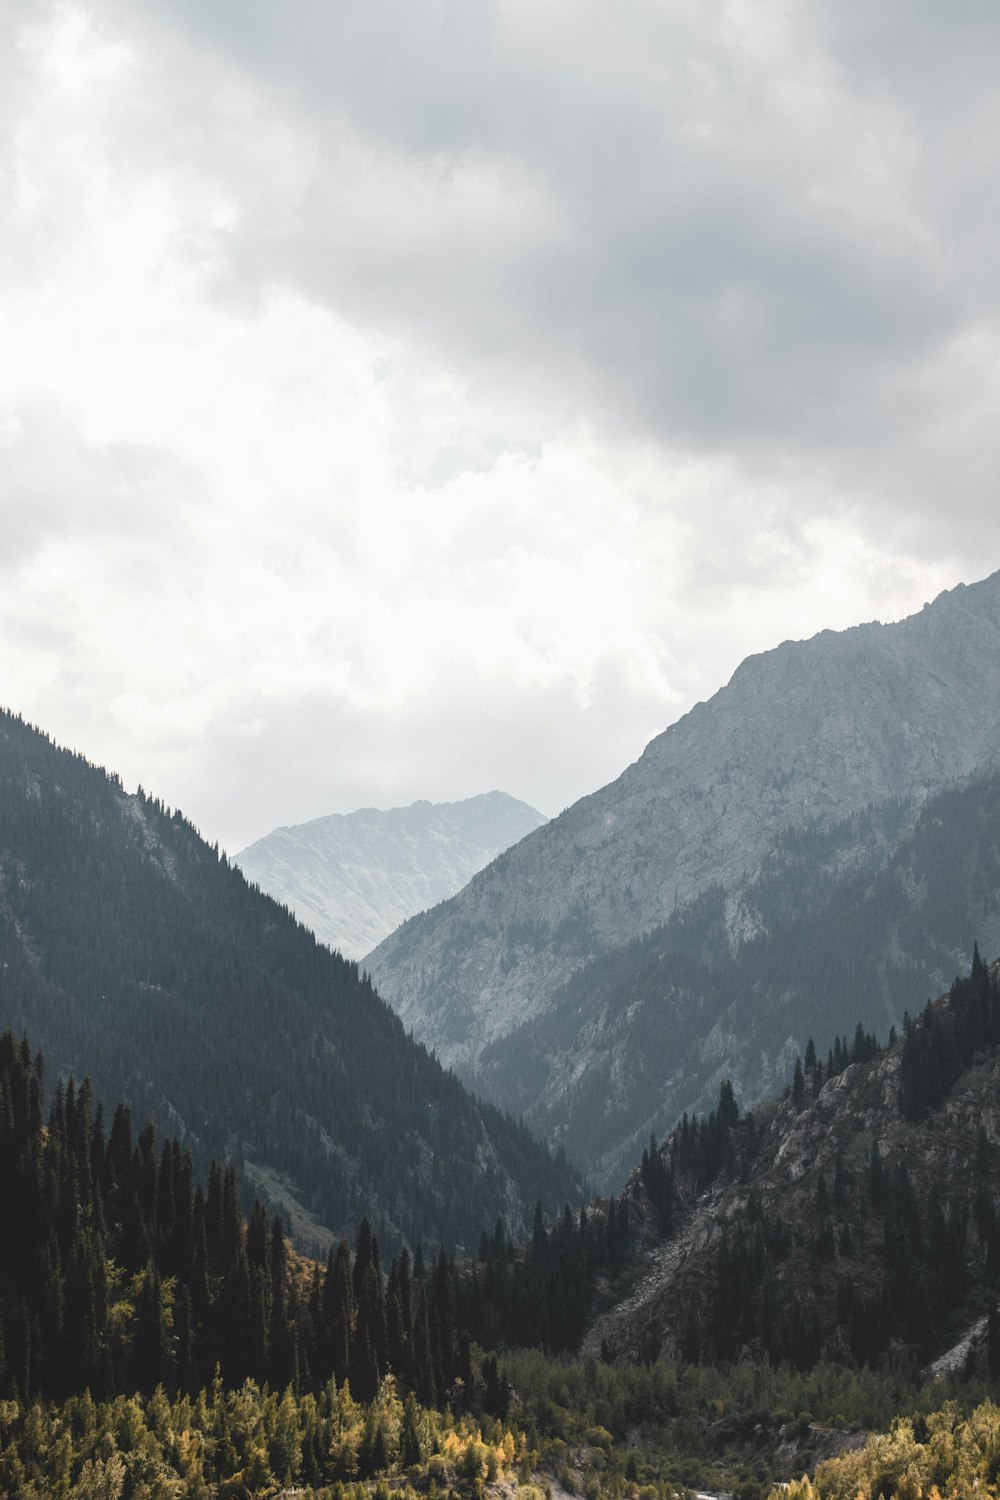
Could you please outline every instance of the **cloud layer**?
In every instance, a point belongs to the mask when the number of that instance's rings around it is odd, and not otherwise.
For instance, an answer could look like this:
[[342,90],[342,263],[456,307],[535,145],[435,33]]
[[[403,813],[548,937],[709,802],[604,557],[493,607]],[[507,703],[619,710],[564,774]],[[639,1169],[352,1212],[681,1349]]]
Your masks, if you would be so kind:
[[82,0],[3,19],[0,309],[9,354],[0,367],[1,628],[4,700],[72,744],[179,803],[233,850],[277,824],[367,803],[460,796],[498,785],[552,812],[614,774],[675,716],[719,685],[744,655],[791,635],[909,611],[948,583],[983,575],[1000,560],[997,198],[990,149],[1000,131],[999,14],[988,4],[888,4],[871,14],[833,4],[599,3],[363,4]]

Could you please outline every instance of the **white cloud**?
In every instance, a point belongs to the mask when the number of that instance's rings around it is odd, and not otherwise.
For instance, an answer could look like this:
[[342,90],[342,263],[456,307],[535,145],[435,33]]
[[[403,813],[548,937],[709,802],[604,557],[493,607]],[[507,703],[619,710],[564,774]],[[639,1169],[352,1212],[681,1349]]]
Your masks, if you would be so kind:
[[[995,117],[985,82],[945,91],[888,63],[861,87],[850,34],[811,25],[801,8],[686,4],[573,7],[302,8],[294,26],[273,6],[127,6],[82,0],[34,8],[6,50],[0,315],[13,356],[0,363],[1,696],[60,737],[158,791],[234,850],[274,824],[365,803],[464,795],[498,784],[552,812],[615,773],[688,704],[714,690],[747,652],[824,627],[902,614],[962,575],[972,578],[997,540],[995,216],[973,193],[988,160],[976,145]],[[932,140],[919,112],[930,96],[938,112]],[[942,47],[973,45],[945,30]]]

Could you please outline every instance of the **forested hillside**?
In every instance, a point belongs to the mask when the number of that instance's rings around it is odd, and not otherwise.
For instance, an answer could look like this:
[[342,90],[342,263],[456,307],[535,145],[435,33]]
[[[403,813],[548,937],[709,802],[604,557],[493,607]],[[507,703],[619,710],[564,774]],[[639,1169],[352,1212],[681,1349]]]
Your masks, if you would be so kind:
[[292,910],[323,941],[350,958],[360,959],[408,917],[449,897],[497,855],[546,821],[541,813],[504,793],[493,791],[452,803],[416,802],[409,806],[384,810],[367,808],[346,814],[330,814],[296,826],[276,828],[233,857],[249,879]]
[[[0,1219],[0,1483],[11,1495],[247,1497],[293,1484],[335,1500],[375,1500],[445,1487],[470,1500],[482,1500],[487,1484],[553,1480],[594,1500],[668,1500],[678,1484],[723,1487],[748,1500],[852,1441],[843,1427],[886,1423],[895,1411],[930,1413],[952,1392],[971,1405],[1000,1370],[1000,1244],[997,1077],[1000,1066],[1000,969],[989,973],[976,954],[974,970],[884,1049],[860,1025],[822,1058],[810,1046],[784,1099],[743,1116],[727,1083],[709,1117],[685,1120],[663,1147],[651,1143],[621,1198],[563,1213],[547,1227],[538,1209],[529,1242],[518,1247],[499,1221],[470,1261],[398,1251],[387,1266],[368,1220],[319,1265],[294,1254],[279,1220],[258,1204],[244,1221],[233,1170],[213,1164],[203,1185],[184,1146],[95,1103],[89,1083],[58,1082],[47,1108],[43,1064],[26,1039],[0,1036],[0,1197],[8,1211]],[[969,1449],[951,1407],[942,1418],[926,1415],[816,1475],[816,1494],[908,1494],[903,1468],[943,1477],[960,1451],[963,1472],[989,1474],[995,1421],[983,1408]],[[967,1383],[949,1387],[919,1382],[918,1365],[967,1330],[981,1327],[961,1357]],[[553,1359],[581,1346],[583,1361]],[[954,1430],[947,1452],[932,1436]]]
[[252,887],[181,815],[142,793],[127,795],[118,781],[8,714],[0,716],[0,1024],[28,1030],[54,1074],[91,1075],[96,1093],[130,1103],[137,1121],[147,1116],[189,1148],[203,1171],[212,1158],[228,1162],[291,1220],[301,1242],[324,1246],[368,1215],[386,1245],[425,1240],[474,1247],[482,1226],[502,1214],[514,1229],[528,1225],[537,1198],[551,1205],[579,1198],[579,1179],[496,1108],[478,1105],[423,1047],[413,1043],[358,969],[323,947],[284,909]]
[[[1000,1291],[1000,966],[988,971],[976,953],[972,973],[912,1021],[884,1050],[859,1024],[853,1038],[840,1038],[824,1059],[810,1044],[784,1097],[742,1116],[727,1084],[715,1111],[699,1120],[684,1119],[666,1143],[649,1147],[625,1194],[635,1248],[630,1285],[641,1290],[597,1318],[585,1345],[608,1356],[786,1360],[807,1369],[823,1357],[860,1365],[906,1347],[922,1362],[938,1354],[979,1319],[985,1347],[986,1321]],[[1000,1373],[1000,1327],[987,1348],[992,1373]]]
[[[469,1326],[491,1341],[563,1346],[577,1337],[556,1311],[575,1319],[600,1278],[629,1279],[629,1210],[610,1203],[575,1223],[567,1212],[548,1233],[538,1214],[531,1242],[522,1252],[502,1232],[483,1236],[481,1262],[456,1266],[441,1252],[432,1263],[402,1250],[385,1269],[370,1224],[362,1222],[353,1255],[343,1241],[322,1265],[301,1260],[288,1246],[281,1223],[258,1205],[244,1222],[232,1170],[211,1166],[206,1186],[196,1181],[191,1158],[174,1139],[158,1144],[149,1125],[135,1133],[126,1106],[106,1112],[87,1084],[58,1083],[46,1112],[42,1059],[8,1033],[0,1037],[0,1189],[7,1212],[0,1218],[0,1489],[10,1496],[174,1500],[179,1496],[241,1500],[291,1487],[332,1500],[380,1500],[446,1492],[482,1500],[488,1486],[519,1487],[519,1500],[541,1500],[541,1483],[556,1481],[596,1500],[638,1500],[640,1482],[667,1500],[679,1484],[724,1482],[746,1500],[764,1495],[766,1478],[799,1472],[812,1449],[809,1422],[786,1414],[808,1408],[826,1422],[883,1423],[905,1403],[928,1411],[941,1392],[917,1387],[896,1361],[877,1373],[821,1365],[801,1375],[790,1368],[556,1361],[539,1351],[486,1354],[469,1344]],[[641,1180],[664,1219],[667,1178],[646,1159]]]
[[123,1390],[151,1394],[158,1385],[192,1394],[210,1384],[216,1371],[227,1389],[251,1379],[276,1389],[320,1390],[332,1377],[340,1386],[349,1379],[356,1398],[370,1402],[389,1373],[428,1407],[444,1405],[458,1374],[471,1401],[475,1386],[468,1343],[458,1339],[453,1307],[453,1269],[443,1248],[429,1265],[403,1248],[383,1273],[378,1241],[367,1218],[361,1223],[353,1256],[342,1239],[323,1267],[291,1255],[280,1216],[271,1217],[258,1201],[245,1223],[233,1169],[211,1164],[205,1188],[196,1181],[191,1155],[169,1138],[159,1147],[151,1124],[134,1134],[128,1106],[118,1105],[109,1124],[88,1083],[57,1085],[49,1111],[44,1110],[43,1060],[8,1031],[0,1037],[0,1243],[0,1397],[64,1397],[88,1389],[100,1400]]
[[[134,1137],[128,1109],[119,1104],[109,1126],[87,1083],[58,1085],[46,1115],[42,1061],[8,1032],[0,1036],[0,1406],[0,1493],[144,1498],[272,1492],[285,1482],[355,1481],[401,1462],[415,1477],[433,1453],[439,1455],[436,1477],[482,1478],[524,1459],[524,1443],[495,1421],[506,1405],[494,1361],[473,1369],[468,1342],[457,1339],[450,1306],[451,1271],[444,1252],[427,1269],[401,1250],[384,1277],[376,1238],[363,1220],[353,1257],[343,1241],[323,1268],[301,1261],[288,1249],[281,1221],[256,1204],[248,1223],[240,1212],[234,1173],[212,1164],[206,1189],[195,1181],[191,1156],[170,1139],[159,1148],[151,1125]],[[463,1392],[462,1408],[453,1412],[455,1388]]]
[[682,1113],[712,1109],[722,1078],[732,1078],[745,1105],[781,1089],[810,1034],[825,1052],[836,1033],[860,1023],[881,1035],[946,987],[955,973],[968,966],[977,934],[986,951],[1000,951],[1000,774],[994,772],[927,798],[881,803],[830,827],[815,823],[787,830],[776,842],[758,878],[738,896],[716,885],[648,935],[580,969],[551,1011],[483,1051],[479,1075],[482,1087],[507,1101],[540,1133],[562,1142],[598,1186],[618,1187],[652,1132],[666,1135]]

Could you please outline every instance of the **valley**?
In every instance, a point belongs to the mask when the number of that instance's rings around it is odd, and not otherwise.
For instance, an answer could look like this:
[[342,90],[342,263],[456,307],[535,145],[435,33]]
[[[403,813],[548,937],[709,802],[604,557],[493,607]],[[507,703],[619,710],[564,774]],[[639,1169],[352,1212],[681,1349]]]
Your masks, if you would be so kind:
[[[778,649],[654,744],[623,779],[522,838],[442,905],[409,920],[360,967],[332,950],[163,802],[63,749],[12,713],[0,720],[0,1098],[0,1196],[17,1210],[0,1225],[0,1488],[13,1495],[234,1497],[307,1493],[333,1500],[453,1495],[464,1500],[656,1500],[703,1496],[907,1496],[908,1472],[946,1491],[962,1463],[986,1495],[1000,1468],[1000,1141],[1000,965],[980,958],[1000,951],[1000,786],[986,666],[1000,605],[999,578],[940,598],[914,620]],[[443,1034],[381,998],[384,955],[403,954],[414,998],[433,993],[455,1048],[433,1050]],[[824,684],[823,731],[789,771],[783,757],[817,678]],[[924,733],[890,736],[885,703],[893,694],[937,715]],[[544,896],[564,858],[571,873],[554,915]],[[850,723],[847,776],[825,734]],[[677,766],[695,752],[704,764],[680,798]],[[937,670],[951,672],[949,691],[933,706]],[[729,799],[716,808],[725,744]],[[482,988],[463,1000],[460,987],[475,970]],[[656,860],[677,874],[669,900]]]
[[246,0],[15,0],[0,12],[0,1500],[1000,1500],[1000,192],[1000,5],[818,3]]
[[[959,1470],[988,1478],[1000,1438],[1000,1412],[988,1400],[1000,1360],[995,1301],[1000,1274],[995,1070],[1000,1066],[1000,964],[989,969],[976,958],[974,969],[885,1049],[858,1027],[853,1045],[837,1042],[832,1072],[811,1055],[792,1089],[757,1117],[740,1115],[728,1088],[710,1117],[688,1120],[634,1170],[621,1196],[539,1224],[523,1249],[498,1230],[473,1262],[397,1254],[385,1275],[368,1221],[321,1266],[298,1257],[259,1204],[241,1225],[234,1172],[213,1167],[206,1193],[193,1189],[191,1157],[144,1129],[135,1142],[120,1106],[105,1137],[106,1112],[85,1087],[59,1084],[43,1130],[40,1061],[9,1035],[0,1042],[0,1182],[23,1212],[0,1229],[0,1277],[8,1292],[0,1335],[0,1479],[13,1494],[47,1494],[60,1477],[87,1492],[276,1494],[289,1487],[359,1500],[384,1483],[409,1496],[449,1483],[461,1496],[562,1493],[621,1500],[722,1493],[763,1500],[779,1480],[801,1496],[865,1493],[894,1496],[908,1464],[947,1484]],[[579,1346],[558,1354],[560,1296],[572,1284],[592,1318]],[[984,1330],[947,1374],[933,1375],[934,1357],[975,1324]],[[496,1355],[467,1336],[485,1316],[498,1331]],[[843,1294],[850,1288],[864,1316],[844,1321]],[[507,1333],[526,1312],[528,1335],[512,1348]],[[891,1440],[865,1437],[892,1424]],[[215,1359],[215,1382],[197,1393]],[[122,1377],[131,1397],[112,1395]]]

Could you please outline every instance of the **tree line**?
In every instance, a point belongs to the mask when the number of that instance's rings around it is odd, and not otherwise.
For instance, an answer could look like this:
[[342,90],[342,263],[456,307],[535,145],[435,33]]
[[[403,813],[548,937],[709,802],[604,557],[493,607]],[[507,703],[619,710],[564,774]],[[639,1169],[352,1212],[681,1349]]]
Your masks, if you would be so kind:
[[[129,1107],[119,1104],[107,1128],[103,1106],[94,1102],[89,1082],[58,1084],[45,1115],[42,1057],[8,1031],[0,1039],[0,1201],[8,1208],[0,1218],[0,1397],[62,1399],[87,1388],[97,1400],[122,1392],[197,1392],[219,1375],[227,1389],[249,1380],[274,1389],[318,1390],[330,1380],[349,1383],[358,1400],[372,1401],[390,1373],[426,1407],[443,1407],[461,1391],[461,1402],[500,1414],[505,1404],[494,1361],[473,1369],[469,1332],[456,1323],[455,1267],[443,1247],[428,1265],[419,1246],[414,1260],[403,1246],[384,1273],[377,1238],[368,1218],[361,1222],[353,1255],[343,1238],[323,1264],[303,1260],[288,1244],[281,1219],[257,1203],[244,1219],[235,1168],[212,1164],[205,1187],[196,1181],[191,1154],[170,1138],[159,1147],[152,1124],[134,1134]],[[475,1318],[475,1304],[463,1297],[461,1316]]]

